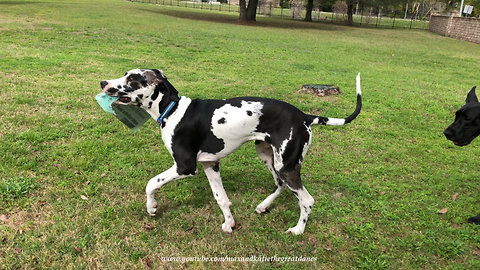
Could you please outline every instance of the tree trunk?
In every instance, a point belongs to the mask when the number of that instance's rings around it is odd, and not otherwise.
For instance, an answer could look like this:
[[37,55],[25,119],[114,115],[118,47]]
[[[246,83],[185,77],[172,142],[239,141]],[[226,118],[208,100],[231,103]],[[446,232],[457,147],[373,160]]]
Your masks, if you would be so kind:
[[248,5],[246,4],[246,0],[239,0],[240,12],[240,18],[239,16],[240,21],[256,21],[256,12],[257,10],[258,0],[249,0]]
[[353,10],[354,6],[353,2],[347,2],[347,25],[353,25]]
[[305,21],[312,21],[312,16],[313,4],[313,0],[308,0],[307,3],[306,8],[306,12]]

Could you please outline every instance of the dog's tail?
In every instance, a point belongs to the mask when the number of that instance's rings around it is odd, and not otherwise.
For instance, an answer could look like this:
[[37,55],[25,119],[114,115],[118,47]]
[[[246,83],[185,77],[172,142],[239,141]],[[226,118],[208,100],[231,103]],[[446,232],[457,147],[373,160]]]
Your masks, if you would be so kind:
[[351,115],[346,118],[332,118],[319,116],[314,118],[312,124],[331,125],[342,125],[350,123],[353,120],[358,116],[361,110],[362,104],[362,95],[360,85],[360,74],[359,72],[356,78],[356,92],[357,100],[356,107],[354,111]]

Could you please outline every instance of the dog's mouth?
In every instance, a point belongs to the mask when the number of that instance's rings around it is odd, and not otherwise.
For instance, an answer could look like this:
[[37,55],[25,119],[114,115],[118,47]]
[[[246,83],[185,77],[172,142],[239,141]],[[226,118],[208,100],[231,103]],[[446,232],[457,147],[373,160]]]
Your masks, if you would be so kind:
[[123,96],[125,97],[121,97],[116,101],[113,103],[117,104],[127,104],[131,102],[131,98],[129,97]]
[[457,141],[453,140],[451,141],[455,144],[453,145],[460,146],[465,146],[469,144],[478,136],[480,132],[475,133],[471,138],[470,138],[464,141]]
[[454,145],[459,146],[465,146],[469,144],[470,144],[471,141],[463,142],[453,141]]

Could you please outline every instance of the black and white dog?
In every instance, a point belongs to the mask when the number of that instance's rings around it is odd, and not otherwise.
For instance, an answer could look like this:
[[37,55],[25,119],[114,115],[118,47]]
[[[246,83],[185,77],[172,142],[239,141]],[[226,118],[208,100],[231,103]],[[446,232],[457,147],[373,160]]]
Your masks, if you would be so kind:
[[[467,95],[466,100],[466,104],[458,110],[455,114],[455,121],[443,132],[447,139],[453,141],[454,144],[458,146],[465,146],[471,143],[480,133],[480,104],[478,101],[475,91],[476,87],[473,87]],[[480,225],[480,213],[479,215],[469,218],[467,222],[478,224]]]
[[235,224],[230,208],[231,204],[223,187],[219,171],[219,161],[246,142],[254,139],[257,154],[271,172],[276,183],[276,190],[257,206],[256,212],[264,213],[277,196],[287,187],[298,197],[301,212],[297,226],[288,229],[286,233],[303,234],[314,200],[303,185],[300,174],[302,162],[311,142],[312,133],[311,126],[316,124],[329,125],[343,125],[355,119],[361,110],[360,74],[356,78],[357,102],[355,111],[345,119],[329,118],[305,114],[292,105],[278,100],[255,97],[241,97],[222,100],[209,100],[193,99],[183,96],[179,97],[178,92],[159,69],[135,69],[128,72],[121,78],[101,82],[102,91],[111,96],[119,97],[117,104],[141,106],[160,124],[163,142],[175,161],[173,167],[150,179],[146,187],[147,203],[147,211],[152,216],[156,214],[157,203],[154,197],[154,192],[168,182],[197,174],[197,162],[202,164],[215,198],[225,218],[222,228],[224,232],[231,232]]

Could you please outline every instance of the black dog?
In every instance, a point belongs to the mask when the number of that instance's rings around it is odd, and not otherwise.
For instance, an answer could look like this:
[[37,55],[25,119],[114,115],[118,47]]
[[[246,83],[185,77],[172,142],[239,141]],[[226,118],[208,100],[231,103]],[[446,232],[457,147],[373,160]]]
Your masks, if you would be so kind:
[[[475,91],[476,87],[473,87],[467,96],[466,100],[466,104],[458,110],[455,114],[455,121],[443,132],[447,139],[453,141],[454,144],[458,146],[465,146],[471,143],[471,141],[477,137],[480,133],[480,104],[478,101]],[[467,222],[478,224],[480,225],[480,214],[476,216],[469,218]]]

